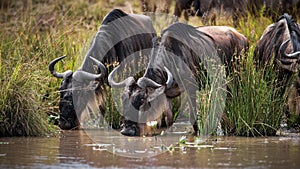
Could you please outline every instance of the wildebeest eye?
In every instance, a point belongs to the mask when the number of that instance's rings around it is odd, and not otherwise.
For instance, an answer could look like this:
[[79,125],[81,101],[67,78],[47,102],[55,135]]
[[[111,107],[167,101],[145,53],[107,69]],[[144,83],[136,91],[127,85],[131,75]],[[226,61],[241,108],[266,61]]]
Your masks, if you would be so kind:
[[130,91],[134,91],[136,87],[136,84],[134,83],[130,85],[128,86],[130,87],[128,87]]

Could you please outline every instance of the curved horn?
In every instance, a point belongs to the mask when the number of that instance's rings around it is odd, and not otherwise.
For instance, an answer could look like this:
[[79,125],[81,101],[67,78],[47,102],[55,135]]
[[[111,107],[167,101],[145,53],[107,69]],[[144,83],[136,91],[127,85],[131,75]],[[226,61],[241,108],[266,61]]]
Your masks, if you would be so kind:
[[290,65],[294,63],[295,63],[295,62],[284,60],[280,58],[276,60],[277,62],[283,65]]
[[137,84],[139,87],[143,88],[150,87],[157,88],[163,86],[157,83],[151,79],[146,77],[142,77],[138,79]]
[[[145,77],[143,77],[139,79],[137,83],[139,87],[143,88],[150,87],[157,88],[162,86],[163,85],[159,84],[153,80],[152,79]],[[165,71],[167,72],[167,76],[166,87],[167,89],[170,88],[173,83],[173,76],[171,72],[170,72],[168,68],[164,67]]]
[[165,71],[166,71],[168,76],[166,84],[167,88],[167,89],[171,87],[173,83],[173,75],[172,74],[167,67],[164,67]]
[[108,81],[111,87],[116,88],[121,88],[127,86],[127,85],[135,83],[135,81],[133,77],[131,76],[120,82],[116,82],[113,80],[114,76],[115,73],[120,66],[119,64],[109,75],[108,77]]
[[107,70],[104,64],[98,60],[90,56],[88,57],[94,61],[94,63],[99,67],[97,68],[101,68],[100,69],[101,74],[97,75],[100,76],[96,78],[99,78],[104,77],[106,74]]
[[285,53],[285,51],[288,45],[289,40],[290,41],[289,39],[287,40],[281,44],[280,48],[279,48],[281,55],[287,59],[298,59],[299,57],[300,51],[295,52],[290,54]]
[[54,70],[55,64],[59,61],[66,57],[65,55],[60,57],[59,57],[51,61],[48,67],[49,70],[51,74],[55,77],[59,78],[63,78],[67,75],[71,74],[73,72],[70,70],[68,70],[62,73],[59,73]]
[[95,74],[80,70],[74,72],[73,78],[74,78],[78,81],[82,81],[87,80],[85,81],[90,81],[104,77],[106,74],[106,69],[105,64],[104,66],[101,62],[94,58],[90,56],[89,55],[90,60],[91,58],[92,60],[100,69],[101,73],[99,74]]

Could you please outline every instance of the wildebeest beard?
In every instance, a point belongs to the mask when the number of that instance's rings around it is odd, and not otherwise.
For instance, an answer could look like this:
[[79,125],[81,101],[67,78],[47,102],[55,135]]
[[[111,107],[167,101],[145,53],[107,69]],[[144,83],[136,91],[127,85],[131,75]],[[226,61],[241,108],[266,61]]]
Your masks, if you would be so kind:
[[79,126],[79,122],[75,111],[73,102],[72,93],[70,92],[66,92],[65,95],[62,96],[59,104],[59,108],[61,113],[60,112],[59,122],[59,126],[60,128],[65,130],[74,129]]
[[60,92],[60,97],[61,99],[59,103],[60,116],[59,117],[59,126],[60,128],[65,130],[74,129],[79,125],[79,122],[77,118],[76,112],[74,108],[73,97],[72,90],[70,90],[72,87],[72,73],[69,74],[69,75],[64,78],[61,84],[61,86],[59,90]]
[[[150,88],[143,89],[141,88],[137,89],[132,93],[131,98],[131,99],[128,97],[123,100],[124,105],[123,106],[123,110],[125,118],[135,122],[141,123],[145,123],[151,121],[153,121],[159,119],[162,115],[158,112],[162,112],[164,111],[164,107],[162,103],[164,103],[166,99],[166,98],[163,92],[165,87],[161,87],[161,92],[158,92]],[[155,95],[155,98],[152,98],[151,95]]]

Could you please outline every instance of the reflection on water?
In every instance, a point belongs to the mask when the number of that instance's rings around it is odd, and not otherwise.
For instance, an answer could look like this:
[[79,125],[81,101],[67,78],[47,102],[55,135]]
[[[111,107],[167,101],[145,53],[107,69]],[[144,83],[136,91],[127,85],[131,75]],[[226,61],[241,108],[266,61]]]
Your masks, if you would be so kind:
[[93,148],[95,149],[102,150],[106,150],[115,154],[127,157],[139,158],[150,157],[158,155],[166,151],[166,149],[170,146],[178,143],[183,133],[187,133],[186,130],[193,127],[188,123],[182,122],[180,123],[174,123],[169,129],[164,129],[154,132],[158,134],[154,137],[128,137],[124,136],[118,131],[112,129],[94,130],[90,130],[86,129],[85,132],[96,144],[93,145],[99,148]]
[[[155,156],[144,158],[133,158],[123,157],[104,150],[111,144],[97,144],[87,135],[85,131],[64,131],[59,138],[0,138],[0,168],[6,168],[10,167],[18,168],[22,167],[29,168],[68,168],[72,167],[77,168],[102,168],[106,167],[117,168],[134,168],[146,166],[152,168],[162,167],[163,168],[169,167],[184,168],[277,168],[300,168],[300,137],[280,137],[258,138],[234,137],[218,137],[216,140],[210,141],[195,148],[193,146],[175,147],[175,151],[168,151]],[[132,138],[116,136],[114,139],[119,140],[126,138],[127,140]],[[145,143],[141,141],[135,143],[138,147]],[[104,140],[109,138],[103,138]],[[105,135],[105,133],[100,134]]]

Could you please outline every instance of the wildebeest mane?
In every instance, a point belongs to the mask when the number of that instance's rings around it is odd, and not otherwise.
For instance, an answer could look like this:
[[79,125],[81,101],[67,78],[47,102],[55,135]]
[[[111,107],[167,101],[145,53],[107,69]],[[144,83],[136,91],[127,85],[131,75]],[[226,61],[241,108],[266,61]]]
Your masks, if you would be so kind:
[[[109,65],[122,62],[126,57],[136,52],[140,51],[144,49],[152,49],[152,44],[148,41],[152,42],[152,38],[156,36],[156,33],[154,29],[151,21],[149,17],[143,15],[127,14],[120,10],[115,9],[107,15],[104,19],[101,26],[96,34],[89,50],[88,51],[86,56],[91,56],[97,59],[106,65]],[[93,69],[93,63],[86,57],[82,64],[82,70],[89,72],[97,73]]]
[[[180,69],[181,70],[185,70],[186,65],[194,75],[195,77],[199,77],[199,71],[204,68],[198,63],[202,63],[208,58],[213,58],[217,56],[217,52],[214,47],[214,43],[213,38],[205,33],[199,31],[194,27],[186,24],[180,23],[176,23],[169,26],[169,27],[162,31],[162,35],[161,42],[157,51],[152,53],[148,67],[149,68],[159,68],[157,69],[148,69],[145,76],[150,78],[155,81],[161,84],[165,83],[167,79],[167,75],[163,70],[163,66],[170,68],[172,73],[176,71],[175,66]],[[179,60],[184,62],[178,63]],[[176,64],[172,64],[175,60]],[[173,67],[169,65],[173,65]]]
[[115,9],[113,10],[109,13],[106,15],[101,24],[102,25],[106,25],[111,22],[119,18],[126,16],[128,16],[128,14],[124,12],[123,11],[118,9]]

